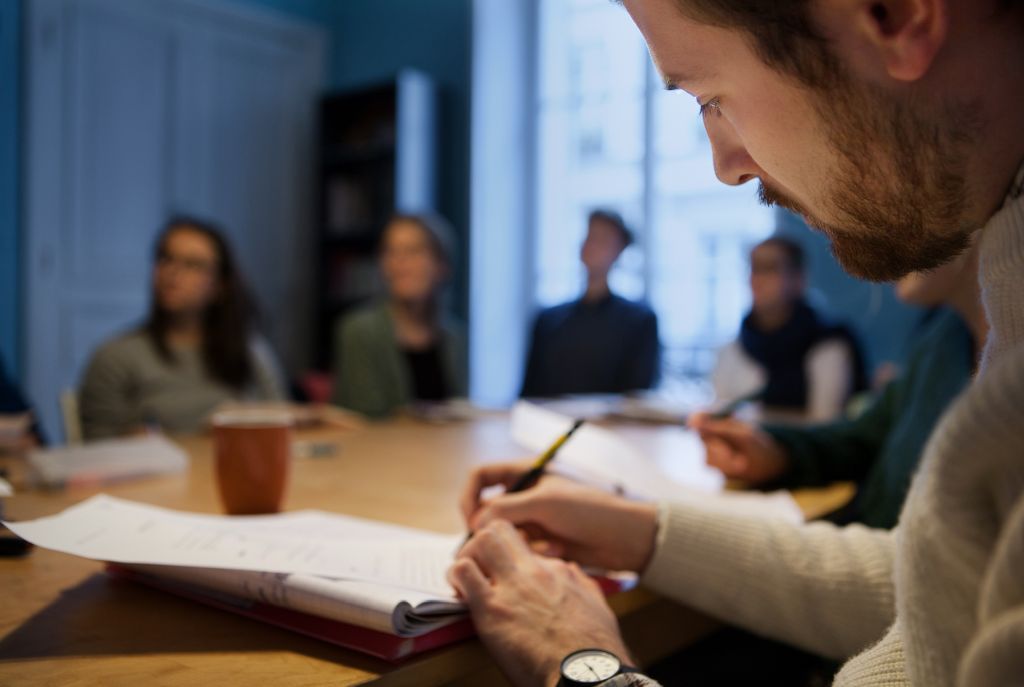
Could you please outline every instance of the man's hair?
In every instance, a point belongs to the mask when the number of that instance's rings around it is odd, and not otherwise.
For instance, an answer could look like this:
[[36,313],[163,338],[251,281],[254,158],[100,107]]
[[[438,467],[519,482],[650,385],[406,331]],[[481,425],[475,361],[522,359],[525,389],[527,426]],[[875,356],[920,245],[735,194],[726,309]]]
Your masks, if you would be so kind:
[[[830,48],[828,39],[822,35],[811,16],[812,0],[676,0],[676,4],[683,15],[695,21],[717,27],[742,30],[749,38],[755,51],[766,64],[794,77],[806,85],[817,89],[831,89],[843,83],[845,73],[838,59]],[[999,0],[998,12],[1024,8],[1024,0]]]
[[775,247],[782,251],[785,255],[791,271],[797,274],[803,274],[805,271],[805,254],[801,245],[797,242],[791,239],[780,236],[773,236],[755,245],[751,252],[751,254],[759,248],[765,246],[770,246]]
[[755,51],[766,64],[794,77],[806,85],[816,88],[828,88],[840,83],[843,72],[839,61],[830,49],[828,40],[819,32],[811,17],[811,0],[675,0],[683,15],[695,21],[717,27],[742,30],[749,38]]
[[596,220],[601,220],[615,227],[620,234],[624,247],[630,246],[635,241],[633,232],[629,229],[620,213],[610,209],[604,208],[598,208],[591,211],[588,216],[588,225]]

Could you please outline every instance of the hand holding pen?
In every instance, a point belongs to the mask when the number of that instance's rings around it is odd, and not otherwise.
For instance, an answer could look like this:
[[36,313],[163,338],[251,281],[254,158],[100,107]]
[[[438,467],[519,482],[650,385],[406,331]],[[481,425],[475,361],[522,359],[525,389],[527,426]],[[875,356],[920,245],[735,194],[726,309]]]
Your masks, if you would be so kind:
[[[505,493],[514,493],[523,491],[533,486],[542,477],[547,466],[554,458],[558,452],[571,437],[584,423],[584,419],[577,419],[568,431],[562,435],[545,451],[539,456],[530,468],[524,473],[507,489]],[[470,531],[463,542],[463,546],[472,536],[474,532]]]

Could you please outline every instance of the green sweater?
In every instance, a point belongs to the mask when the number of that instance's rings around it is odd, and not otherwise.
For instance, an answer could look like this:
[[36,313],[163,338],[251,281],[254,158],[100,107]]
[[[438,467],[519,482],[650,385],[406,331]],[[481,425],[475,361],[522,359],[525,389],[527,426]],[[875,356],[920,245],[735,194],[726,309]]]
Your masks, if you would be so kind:
[[970,333],[958,316],[948,311],[940,311],[928,322],[911,351],[905,373],[889,384],[863,414],[854,420],[801,428],[770,426],[764,428],[788,450],[791,468],[778,485],[783,487],[816,486],[838,481],[855,481],[859,488],[844,521],[860,522],[871,527],[891,528],[895,525],[926,442],[944,411],[970,380],[974,364],[974,344]]
[[[413,384],[408,364],[398,345],[392,320],[386,302],[378,302],[359,309],[341,319],[335,330],[334,390],[332,399],[335,404],[373,417],[384,417],[413,402]],[[452,321],[445,321],[441,327],[439,346],[446,387],[457,397],[466,395],[466,352],[465,337],[461,327]]]

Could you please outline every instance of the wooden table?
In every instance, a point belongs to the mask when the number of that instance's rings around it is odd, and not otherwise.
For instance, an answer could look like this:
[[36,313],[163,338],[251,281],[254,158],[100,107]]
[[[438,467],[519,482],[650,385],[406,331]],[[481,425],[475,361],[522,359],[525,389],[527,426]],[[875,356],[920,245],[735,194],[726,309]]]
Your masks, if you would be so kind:
[[[108,579],[99,563],[37,549],[24,559],[0,559],[0,685],[192,685],[196,684],[353,685],[499,685],[503,682],[478,641],[468,641],[393,665],[324,643],[132,584]],[[455,504],[464,476],[475,464],[523,456],[509,438],[507,416],[497,415],[462,424],[430,425],[407,418],[348,432],[320,430],[300,433],[296,438],[336,444],[330,457],[295,459],[287,507],[324,509],[445,532],[460,532],[463,526]],[[6,517],[23,520],[53,514],[100,491],[125,498],[176,509],[213,513],[219,510],[208,438],[191,438],[180,441],[191,457],[189,469],[182,475],[149,479],[97,489],[20,493],[8,501]],[[717,622],[639,589],[612,598],[628,642],[637,650],[641,664],[658,658],[708,633]],[[634,441],[664,449],[675,428],[630,427],[622,429]],[[835,505],[850,492],[828,491],[797,496],[810,514]]]

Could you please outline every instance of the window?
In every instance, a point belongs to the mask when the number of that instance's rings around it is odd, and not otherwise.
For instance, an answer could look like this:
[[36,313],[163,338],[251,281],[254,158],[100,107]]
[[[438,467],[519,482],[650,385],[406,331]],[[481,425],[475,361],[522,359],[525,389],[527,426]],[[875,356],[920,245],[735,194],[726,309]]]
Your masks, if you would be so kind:
[[622,257],[611,277],[611,288],[624,297],[647,300],[659,316],[667,378],[706,376],[714,363],[714,350],[737,334],[740,320],[749,307],[747,254],[751,245],[772,232],[774,212],[758,203],[753,184],[730,189],[714,177],[711,150],[694,99],[681,92],[665,92],[638,31],[621,7],[605,0],[538,0],[539,19],[536,176],[535,299],[543,307],[578,297],[585,279],[578,255],[588,213],[593,207],[610,207],[621,212],[639,239]]

